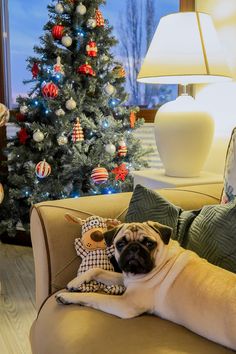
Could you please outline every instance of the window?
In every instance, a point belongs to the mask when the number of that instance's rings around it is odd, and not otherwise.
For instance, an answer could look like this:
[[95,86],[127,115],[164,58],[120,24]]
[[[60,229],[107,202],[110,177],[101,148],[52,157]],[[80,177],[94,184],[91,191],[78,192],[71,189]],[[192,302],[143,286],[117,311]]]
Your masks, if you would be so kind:
[[[119,44],[114,48],[114,55],[124,64],[126,72],[126,89],[130,96],[128,104],[137,105],[147,108],[156,108],[161,104],[174,98],[177,93],[177,85],[146,85],[138,83],[136,79],[143,58],[160,18],[170,12],[175,12],[179,10],[179,0],[123,0],[117,1],[111,0],[107,0],[107,4],[101,8],[104,15],[114,27],[114,36],[119,40]],[[6,92],[7,97],[11,96],[8,100],[8,105],[10,100],[14,106],[16,98],[19,94],[24,95],[29,91],[31,85],[24,85],[23,81],[31,78],[31,74],[26,68],[27,65],[26,60],[33,52],[34,45],[38,43],[40,37],[43,33],[43,27],[48,19],[48,13],[47,6],[50,0],[42,0],[38,2],[15,0],[0,0],[5,14],[9,11],[9,23],[10,45],[8,49],[11,58],[10,63],[10,67],[4,72],[9,74],[7,81],[11,84]],[[9,64],[9,59],[7,56],[5,63]],[[8,32],[6,27],[4,33]]]

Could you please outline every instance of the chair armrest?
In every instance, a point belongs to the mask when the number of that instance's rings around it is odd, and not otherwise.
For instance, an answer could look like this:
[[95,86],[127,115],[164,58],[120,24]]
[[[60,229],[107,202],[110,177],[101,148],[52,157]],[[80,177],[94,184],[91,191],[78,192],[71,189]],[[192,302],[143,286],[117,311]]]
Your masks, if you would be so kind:
[[[34,256],[36,285],[36,307],[39,309],[44,300],[52,293],[64,287],[72,278],[76,276],[80,261],[74,249],[74,238],[81,236],[81,227],[77,224],[71,224],[66,221],[64,215],[69,212],[83,219],[89,216],[94,215],[110,218],[115,218],[123,222],[128,208],[132,193],[117,194],[85,197],[77,199],[66,199],[39,203],[33,206],[31,212],[31,236]],[[172,203],[186,209],[197,209],[202,207],[203,205],[219,203],[222,188],[222,184],[211,184],[169,189],[158,190],[158,192]]]

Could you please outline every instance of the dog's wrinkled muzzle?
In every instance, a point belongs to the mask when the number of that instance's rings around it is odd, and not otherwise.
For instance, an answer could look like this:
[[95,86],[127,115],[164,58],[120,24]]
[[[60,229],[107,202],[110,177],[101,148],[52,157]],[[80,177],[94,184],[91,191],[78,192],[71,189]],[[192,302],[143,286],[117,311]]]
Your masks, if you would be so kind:
[[153,262],[150,254],[142,245],[137,242],[130,242],[122,252],[120,256],[119,263],[121,270],[127,273],[138,274],[145,274],[149,272],[153,269]]

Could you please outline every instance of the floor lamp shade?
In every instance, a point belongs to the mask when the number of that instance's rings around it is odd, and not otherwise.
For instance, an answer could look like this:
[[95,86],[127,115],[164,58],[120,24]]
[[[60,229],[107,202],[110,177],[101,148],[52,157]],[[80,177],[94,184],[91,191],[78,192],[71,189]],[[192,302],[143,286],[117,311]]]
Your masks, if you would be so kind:
[[[223,51],[211,18],[208,14],[195,12],[181,12],[165,16],[161,19],[150,45],[137,79],[140,82],[155,84],[180,84],[184,85],[198,83],[210,83],[231,80],[231,73],[223,55]],[[213,137],[214,126],[212,117],[200,107],[192,97],[184,94],[174,101],[164,104],[157,113],[155,119],[155,135],[158,150],[167,175],[179,177],[191,177],[199,175],[207,157]]]

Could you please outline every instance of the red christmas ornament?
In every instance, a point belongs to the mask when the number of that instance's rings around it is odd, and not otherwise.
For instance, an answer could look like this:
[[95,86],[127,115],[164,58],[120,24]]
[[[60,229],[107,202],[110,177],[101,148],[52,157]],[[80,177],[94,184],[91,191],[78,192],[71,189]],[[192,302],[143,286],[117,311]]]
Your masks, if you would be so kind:
[[34,63],[31,70],[33,78],[37,78],[39,71],[39,66],[37,62],[34,62]]
[[97,42],[91,41],[90,40],[86,46],[86,52],[88,56],[92,57],[96,57],[97,55],[97,49],[98,51],[96,43]]
[[51,172],[51,166],[44,160],[42,161],[41,161],[36,165],[35,170],[35,174],[36,172],[37,177],[42,178],[44,178],[48,176]]
[[41,88],[42,93],[44,97],[45,98],[49,98],[53,99],[57,97],[58,95],[58,86],[51,82],[47,83]]
[[92,65],[90,65],[86,63],[87,64],[84,64],[80,66],[76,69],[76,72],[79,73],[92,76],[96,76],[95,72],[94,71],[91,66]]
[[17,112],[15,116],[17,121],[19,122],[23,122],[25,119],[25,115],[19,112],[18,113]]
[[119,166],[118,166],[111,171],[113,173],[116,175],[115,180],[120,180],[125,181],[125,179],[129,172],[127,168],[126,167],[125,163],[124,163]]
[[123,140],[119,142],[118,151],[118,156],[121,157],[125,157],[127,154],[127,147],[124,141],[125,140]]
[[21,128],[21,129],[18,133],[18,137],[19,141],[21,144],[25,144],[28,138],[30,137],[27,132],[26,128]]
[[100,10],[96,10],[95,14],[96,24],[98,27],[103,27],[105,23],[104,20],[103,16]]
[[91,177],[94,183],[96,184],[100,184],[105,183],[108,179],[108,172],[105,168],[98,166],[92,170]]
[[131,110],[130,115],[130,127],[133,129],[135,127],[136,117],[136,116],[133,110],[132,112]]
[[74,125],[72,135],[72,141],[75,143],[79,142],[84,140],[84,136],[82,128],[78,117],[77,120],[75,124]]
[[62,36],[63,38],[64,26],[60,25],[54,25],[52,28],[52,32],[51,32],[54,39],[56,39],[61,40]]

